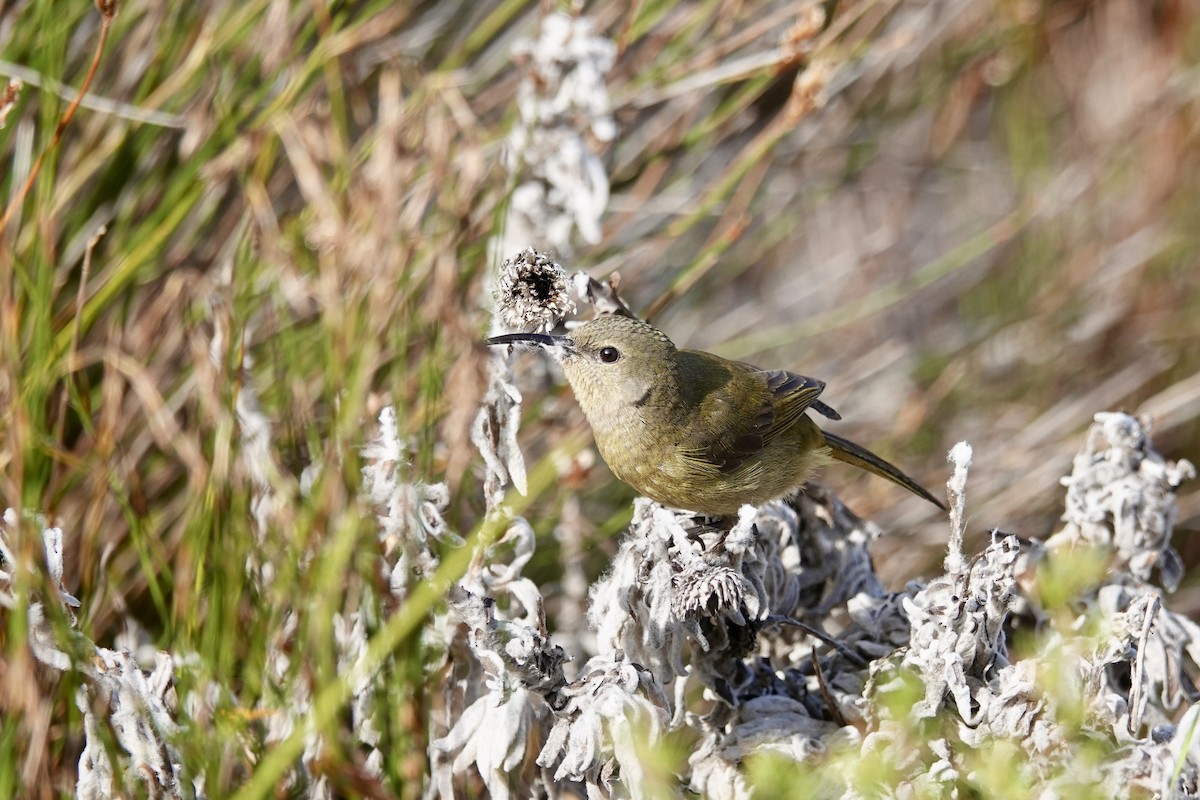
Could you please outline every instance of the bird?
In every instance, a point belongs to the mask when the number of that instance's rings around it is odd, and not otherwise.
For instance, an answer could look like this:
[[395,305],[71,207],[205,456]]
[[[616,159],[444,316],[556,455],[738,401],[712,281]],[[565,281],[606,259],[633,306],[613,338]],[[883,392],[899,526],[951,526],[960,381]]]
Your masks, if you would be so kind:
[[593,432],[598,451],[616,477],[662,505],[717,518],[735,516],[744,504],[755,506],[792,494],[820,468],[838,460],[889,480],[944,510],[945,505],[901,470],[858,444],[820,429],[807,411],[835,420],[842,417],[819,399],[825,382],[784,370],[769,370],[702,351],[678,348],[659,328],[630,316],[607,314],[596,317],[564,335],[510,333],[487,338],[488,345],[525,344],[543,347],[562,369]]

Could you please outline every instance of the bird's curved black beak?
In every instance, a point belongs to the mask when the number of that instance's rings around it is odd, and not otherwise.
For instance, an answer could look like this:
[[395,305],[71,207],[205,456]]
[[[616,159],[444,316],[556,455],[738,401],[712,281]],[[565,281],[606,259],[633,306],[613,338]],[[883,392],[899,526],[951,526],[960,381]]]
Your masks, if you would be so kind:
[[486,340],[487,345],[497,345],[519,343],[525,343],[536,344],[548,347],[570,347],[571,341],[568,337],[533,333],[513,333],[492,337]]
[[546,334],[524,333],[513,333],[492,337],[486,340],[487,345],[495,345],[508,344],[522,342],[534,343],[547,346],[553,346],[559,343],[559,339],[566,338]]

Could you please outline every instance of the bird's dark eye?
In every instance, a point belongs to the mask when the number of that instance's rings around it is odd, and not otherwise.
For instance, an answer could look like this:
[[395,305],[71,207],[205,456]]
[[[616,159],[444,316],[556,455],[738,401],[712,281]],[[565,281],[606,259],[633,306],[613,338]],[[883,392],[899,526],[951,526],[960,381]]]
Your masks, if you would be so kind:
[[599,351],[600,360],[606,363],[615,363],[620,357],[620,352],[614,347],[610,346],[606,346]]

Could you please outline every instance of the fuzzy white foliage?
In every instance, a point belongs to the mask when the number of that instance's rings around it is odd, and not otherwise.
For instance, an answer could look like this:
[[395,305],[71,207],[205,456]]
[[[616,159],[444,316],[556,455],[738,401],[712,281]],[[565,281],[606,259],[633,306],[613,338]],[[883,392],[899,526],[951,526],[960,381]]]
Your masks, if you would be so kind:
[[[694,640],[703,651],[711,647],[701,622],[729,619],[741,627],[764,616],[768,601],[764,575],[758,570],[743,571],[743,562],[761,562],[753,546],[758,537],[751,534],[757,510],[747,506],[716,556],[719,532],[684,527],[693,519],[641,497],[636,503],[630,530],[614,559],[609,573],[592,587],[588,618],[596,632],[600,655],[621,652],[636,663],[647,666],[663,685],[688,672],[683,659],[686,644]],[[722,635],[720,628],[713,628],[708,635]]]
[[181,730],[173,717],[173,660],[167,652],[158,653],[154,670],[147,674],[140,668],[130,653],[97,648],[91,668],[85,670],[91,679],[90,691],[109,706],[109,722],[119,743],[129,754],[128,774],[143,779],[151,790],[162,796],[181,798],[185,796],[181,757],[172,742]]
[[[528,490],[524,457],[516,439],[520,421],[522,395],[515,382],[509,356],[497,347],[489,364],[488,389],[471,428],[471,441],[483,456],[485,464],[484,492],[489,512],[502,504],[505,486],[511,483],[522,495]],[[493,332],[515,330],[550,330],[576,308],[570,296],[570,281],[562,267],[544,254],[528,247],[503,261],[499,268],[492,293],[494,303]]]
[[92,711],[88,692],[81,687],[76,694],[76,703],[84,717],[84,747],[79,760],[76,788],[76,800],[107,800],[113,795],[114,777],[113,767],[103,743],[98,720]]
[[377,717],[378,674],[364,669],[368,654],[369,635],[366,624],[367,614],[363,609],[348,615],[339,614],[334,617],[334,635],[338,653],[338,669],[340,674],[353,676],[350,685],[351,699],[350,703],[351,725],[357,741],[365,747],[368,753],[365,766],[368,773],[377,776],[382,774],[383,751],[379,749],[383,734],[382,727]]
[[[157,651],[153,670],[143,671],[129,651],[98,647],[77,633],[73,646],[89,655],[76,663],[62,645],[60,636],[48,618],[46,602],[56,602],[69,621],[75,621],[71,609],[81,604],[63,588],[63,530],[47,525],[45,519],[37,514],[28,520],[40,527],[45,554],[45,580],[57,594],[53,601],[28,595],[28,642],[33,656],[46,666],[64,672],[75,669],[84,680],[75,700],[84,716],[84,740],[75,791],[80,798],[112,797],[119,786],[126,790],[141,783],[153,797],[184,798],[186,784],[180,755],[172,741],[181,729],[175,720],[174,660],[167,652]],[[0,572],[0,605],[11,609],[18,601],[12,579],[14,569],[27,574],[19,590],[30,591],[36,565],[21,563],[11,542],[18,535],[18,518],[13,509],[6,509],[0,527],[0,560],[7,569]],[[113,764],[101,740],[100,727],[106,724],[125,753],[119,765]],[[102,722],[94,711],[94,704],[108,711]]]
[[[0,607],[13,608],[15,601],[12,584],[16,571],[20,570],[28,574],[33,568],[32,564],[22,563],[11,543],[18,531],[18,518],[14,509],[6,508],[0,518]],[[64,567],[63,560],[63,533],[60,527],[47,525],[45,518],[39,514],[30,516],[30,521],[40,528],[48,578],[50,583],[58,592],[60,600],[71,609],[80,607],[80,601],[65,590],[62,581]]]
[[537,761],[540,766],[554,769],[554,781],[572,780],[586,783],[589,798],[642,797],[645,783],[638,738],[652,745],[664,731],[667,720],[666,699],[661,687],[646,669],[617,655],[599,655],[586,664],[584,677],[564,688],[558,695],[565,701],[556,711],[556,719]]
[[965,530],[966,479],[974,452],[968,442],[963,441],[956,444],[949,452],[948,459],[954,466],[952,475],[947,484],[948,496],[950,500],[950,513],[951,533],[944,566],[947,573],[959,573],[965,568],[963,549],[963,541]]
[[362,496],[376,511],[380,538],[386,553],[396,553],[395,560],[385,571],[391,593],[399,599],[407,596],[410,581],[414,575],[419,577],[431,574],[437,568],[436,543],[463,546],[463,539],[450,528],[443,517],[443,512],[449,502],[449,490],[445,483],[428,484],[406,480],[406,447],[400,439],[395,409],[389,405],[380,412],[378,434],[362,448]]
[[1076,456],[1072,475],[1062,480],[1067,489],[1064,528],[1046,543],[1051,547],[1080,543],[1114,547],[1120,559],[1135,577],[1147,581],[1154,567],[1160,570],[1165,588],[1173,592],[1182,577],[1182,563],[1169,542],[1176,512],[1174,492],[1182,483],[1196,477],[1196,468],[1187,460],[1169,463],[1151,449],[1145,425],[1129,415],[1118,413],[1099,413],[1088,434],[1085,448]]
[[[185,775],[174,741],[183,730],[178,722],[174,684],[175,660],[169,653],[157,651],[153,670],[142,670],[130,652],[86,645],[93,657],[74,665],[46,620],[42,602],[30,603],[30,645],[40,661],[59,670],[76,669],[84,676],[85,686],[76,697],[84,716],[84,747],[80,758],[76,792],[79,797],[107,798],[143,783],[151,795],[170,798],[203,797],[204,775]],[[393,408],[381,412],[379,433],[363,450],[363,500],[377,510],[379,538],[386,552],[379,565],[397,601],[404,598],[411,570],[431,570],[438,566],[434,551],[437,542],[462,543],[441,517],[449,496],[445,486],[406,482],[403,448]],[[381,776],[384,762],[378,693],[382,674],[363,669],[373,620],[370,602],[359,602],[359,611],[334,617],[333,626],[338,669],[351,677],[351,728],[366,753],[366,772]],[[279,696],[261,698],[257,709],[264,723],[263,743],[268,746],[286,739],[300,726],[311,726],[312,697],[306,681],[294,679],[291,646],[303,620],[300,612],[286,615],[266,648],[265,684],[282,688]],[[324,738],[312,727],[307,727],[300,768],[287,772],[279,787],[300,791],[309,799],[334,796],[327,779],[312,769],[325,752]],[[41,519],[49,579],[58,587],[61,603],[79,605],[62,587],[62,530],[47,528]],[[226,689],[209,682],[183,699],[189,718],[210,717],[221,699],[234,700]],[[0,526],[0,556],[6,565],[16,563],[6,529],[17,521],[10,509],[4,516],[6,526]],[[107,725],[124,752],[117,764],[111,762],[100,731]],[[95,712],[97,706],[107,709],[103,717]]]
[[518,120],[508,138],[504,158],[507,171],[520,181],[512,193],[502,235],[493,244],[493,252],[504,255],[534,244],[566,256],[572,252],[572,235],[575,231],[588,244],[600,241],[600,222],[609,198],[609,181],[602,161],[590,150],[585,135],[605,143],[615,138],[616,130],[604,76],[614,63],[615,43],[594,33],[587,17],[552,13],[542,17],[537,38],[520,40],[514,47],[514,59],[525,64],[525,72],[517,90]]
[[616,290],[616,277],[611,275],[607,283],[601,283],[585,272],[579,271],[570,276],[571,289],[575,296],[582,302],[593,309],[596,314],[623,314],[629,316],[634,316],[631,311],[618,296]]
[[[1094,797],[1126,797],[1132,786],[1163,796],[1192,797],[1200,772],[1196,751],[1172,723],[1173,711],[1198,699],[1187,672],[1200,664],[1200,627],[1163,607],[1160,589],[1147,583],[1151,565],[1160,565],[1168,591],[1178,579],[1168,542],[1174,516],[1173,489],[1195,473],[1189,462],[1168,463],[1150,449],[1142,424],[1126,414],[1098,414],[1071,476],[1063,480],[1068,489],[1066,526],[1043,545],[997,534],[987,551],[933,582],[905,602],[913,629],[907,649],[873,665],[868,700],[887,693],[899,676],[892,668],[901,663],[920,676],[926,695],[912,710],[918,716],[939,716],[961,721],[955,738],[938,741],[939,762],[921,762],[903,735],[910,723],[888,717],[875,705],[876,724],[864,742],[864,755],[891,757],[908,776],[896,795],[946,792],[964,776],[964,751],[991,747],[999,739],[1019,743],[1027,756],[1016,779],[1037,787],[1035,797],[1058,797],[1053,785],[1041,782],[1071,750],[1070,735],[1057,720],[1059,697],[1046,691],[1044,676],[1053,675],[1079,693],[1087,708],[1086,731],[1124,745],[1089,774],[1072,767],[1070,780],[1087,782]],[[1007,659],[1008,620],[1017,613],[1040,615],[1036,598],[1022,581],[1056,551],[1097,545],[1111,548],[1118,557],[1099,583],[1073,600],[1080,614],[1071,628],[1051,628],[1035,654],[1013,664]],[[1098,622],[1103,635],[1091,638],[1079,632]],[[1184,723],[1197,718],[1194,705],[1184,716]],[[1116,665],[1128,666],[1128,679],[1122,679]]]
[[463,688],[481,688],[485,690],[467,707],[446,736],[432,742],[432,754],[454,754],[452,764],[436,757],[433,762],[443,767],[434,771],[435,785],[441,797],[454,797],[453,775],[471,767],[481,776],[492,797],[507,797],[515,779],[510,775],[522,766],[533,736],[541,726],[547,710],[542,698],[559,690],[566,683],[561,668],[566,658],[561,649],[551,644],[544,631],[497,617],[494,603],[484,601],[467,591],[458,588],[451,596],[452,606],[469,628],[469,646],[483,671],[481,686]]
[[604,77],[613,64],[617,48],[613,42],[593,32],[591,19],[552,12],[541,19],[539,34],[536,40],[521,40],[513,47],[516,60],[529,59],[532,71],[542,85],[536,85],[528,76],[518,87],[517,104],[522,120],[532,126],[573,119],[583,119],[585,129],[601,141],[611,141],[617,132]]
[[931,717],[941,711],[945,698],[952,698],[955,710],[968,726],[977,726],[986,710],[973,710],[978,683],[987,673],[1007,665],[1004,626],[1015,597],[1016,582],[1012,569],[1021,551],[1015,536],[996,537],[983,555],[965,572],[952,573],[934,580],[904,605],[912,626],[910,644],[901,662],[916,670],[925,681],[926,697],[912,709],[917,718]]
[[445,785],[439,787],[441,797],[454,797],[454,791],[448,777],[453,773],[462,773],[473,767],[482,779],[490,797],[500,799],[510,797],[511,774],[523,765],[530,734],[534,731],[537,718],[535,699],[529,690],[518,688],[504,697],[497,693],[484,694],[466,709],[448,736],[435,742],[433,746],[443,751],[456,753],[449,771],[444,773]]
[[505,487],[510,483],[523,495],[527,488],[524,458],[516,438],[520,422],[522,395],[516,385],[508,357],[502,352],[497,351],[492,356],[489,367],[489,383],[481,408],[472,425],[471,440],[483,456],[485,464],[484,495],[489,510],[499,507],[504,498]]
[[[426,484],[408,477],[407,447],[401,438],[395,408],[388,406],[380,411],[377,432],[361,449],[361,500],[375,512],[381,549],[379,568],[394,602],[406,600],[412,581],[429,577],[438,568],[438,545],[461,546],[465,541],[449,527],[443,516],[450,497],[446,484]],[[290,687],[287,697],[266,698],[259,704],[266,720],[265,741],[269,744],[286,740],[301,726],[305,731],[305,745],[301,760],[304,770],[289,772],[284,785],[304,788],[307,798],[333,797],[333,790],[326,778],[312,769],[325,752],[324,737],[311,725],[313,697],[306,681],[296,679],[292,672],[291,645],[303,620],[299,611],[286,615],[283,624],[267,647],[265,685]],[[348,676],[350,691],[350,715],[352,735],[365,751],[365,769],[368,774],[381,775],[387,753],[381,749],[383,734],[379,696],[384,673],[366,669],[371,630],[379,624],[377,611],[379,599],[366,593],[356,601],[357,611],[334,614],[333,629],[339,673]]]

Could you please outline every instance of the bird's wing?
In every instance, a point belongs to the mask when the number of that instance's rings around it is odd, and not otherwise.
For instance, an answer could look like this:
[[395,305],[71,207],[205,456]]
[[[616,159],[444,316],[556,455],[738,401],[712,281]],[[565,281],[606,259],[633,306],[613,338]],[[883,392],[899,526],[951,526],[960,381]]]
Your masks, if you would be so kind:
[[827,417],[836,420],[841,418],[837,412],[817,399],[825,387],[825,383],[819,380],[783,370],[760,370],[771,393],[770,404],[773,417],[770,427],[770,435],[775,435],[791,426],[810,408]]
[[735,407],[734,397],[762,397],[761,392],[747,391],[743,392],[713,391],[704,399],[699,417],[706,422],[702,435],[694,438],[693,446],[681,454],[697,469],[725,474],[735,471],[760,452],[770,441],[797,421],[809,407],[822,412],[837,414],[816,399],[825,386],[821,381],[781,370],[761,370],[754,368],[741,376],[764,381],[769,394],[755,406]]

